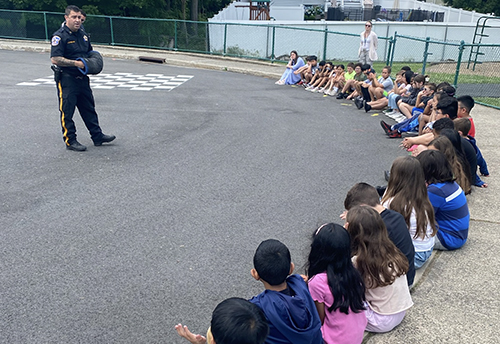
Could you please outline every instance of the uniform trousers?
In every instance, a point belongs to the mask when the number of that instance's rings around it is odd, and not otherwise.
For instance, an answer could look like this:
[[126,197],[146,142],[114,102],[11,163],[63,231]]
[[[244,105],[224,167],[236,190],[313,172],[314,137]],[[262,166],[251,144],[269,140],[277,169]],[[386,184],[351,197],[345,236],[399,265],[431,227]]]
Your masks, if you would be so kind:
[[76,129],[73,117],[75,111],[75,107],[78,109],[84,123],[89,131],[93,141],[99,140],[103,136],[98,120],[98,116],[95,110],[95,103],[88,76],[74,76],[63,72],[60,79],[57,83],[57,90],[59,103],[60,117],[64,141],[68,147],[76,141]]

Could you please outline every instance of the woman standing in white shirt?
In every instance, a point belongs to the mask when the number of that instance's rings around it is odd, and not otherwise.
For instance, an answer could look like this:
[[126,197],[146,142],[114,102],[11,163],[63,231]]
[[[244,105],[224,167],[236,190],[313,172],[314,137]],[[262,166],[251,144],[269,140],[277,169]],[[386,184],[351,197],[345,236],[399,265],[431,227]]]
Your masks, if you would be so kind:
[[368,64],[372,66],[374,61],[378,59],[378,56],[376,51],[378,47],[378,38],[376,34],[372,30],[372,22],[368,20],[365,24],[365,30],[360,35],[361,40],[358,54],[359,60],[362,64]]

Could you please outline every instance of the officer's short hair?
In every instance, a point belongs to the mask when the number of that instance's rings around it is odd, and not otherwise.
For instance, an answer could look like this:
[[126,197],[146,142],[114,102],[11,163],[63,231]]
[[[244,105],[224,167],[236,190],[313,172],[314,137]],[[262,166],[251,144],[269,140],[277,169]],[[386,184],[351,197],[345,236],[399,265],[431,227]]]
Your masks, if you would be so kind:
[[71,12],[72,11],[77,12],[75,13],[79,13],[81,12],[80,8],[74,5],[70,5],[66,7],[65,11],[65,15],[69,15]]

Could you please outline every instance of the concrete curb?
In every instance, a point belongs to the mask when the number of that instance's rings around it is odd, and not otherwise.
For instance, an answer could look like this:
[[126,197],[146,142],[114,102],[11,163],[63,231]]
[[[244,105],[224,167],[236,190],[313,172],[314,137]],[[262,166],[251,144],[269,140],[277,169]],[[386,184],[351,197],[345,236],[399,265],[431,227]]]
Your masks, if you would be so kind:
[[[262,61],[214,55],[189,53],[141,48],[133,48],[117,46],[101,45],[94,45],[94,49],[100,52],[104,57],[126,59],[139,59],[139,56],[147,56],[164,59],[166,64],[170,65],[215,70],[225,71],[270,78],[277,79],[282,75],[284,65],[280,63],[273,63]],[[0,49],[19,51],[50,52],[50,43],[43,41],[31,41],[0,39]]]

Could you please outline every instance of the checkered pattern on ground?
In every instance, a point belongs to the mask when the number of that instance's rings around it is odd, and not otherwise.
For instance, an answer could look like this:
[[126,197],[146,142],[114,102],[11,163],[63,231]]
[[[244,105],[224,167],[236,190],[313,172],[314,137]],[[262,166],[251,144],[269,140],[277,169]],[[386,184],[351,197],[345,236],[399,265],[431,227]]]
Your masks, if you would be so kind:
[[[179,86],[195,76],[189,75],[166,76],[162,74],[151,74],[141,75],[130,73],[121,73],[107,74],[103,73],[98,75],[90,75],[91,87],[94,89],[109,89],[120,88],[140,91],[161,90],[165,90],[169,91]],[[39,78],[29,82],[23,82],[16,84],[19,86],[32,86],[47,85],[54,86],[54,80],[53,76],[47,76],[49,77]]]

